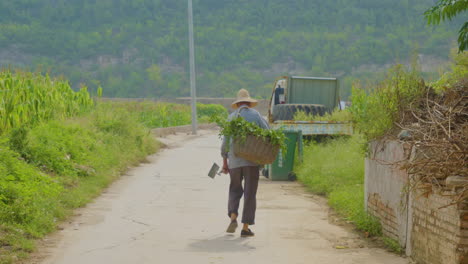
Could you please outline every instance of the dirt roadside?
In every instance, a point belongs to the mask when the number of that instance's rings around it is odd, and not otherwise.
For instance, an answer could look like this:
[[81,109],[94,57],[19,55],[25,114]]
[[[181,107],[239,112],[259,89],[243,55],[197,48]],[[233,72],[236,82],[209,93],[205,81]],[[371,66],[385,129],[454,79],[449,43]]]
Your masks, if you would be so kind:
[[219,139],[214,131],[201,131],[200,136],[189,136],[185,134],[170,135],[162,140],[168,148],[148,158],[149,162],[131,170],[107,190],[94,202],[76,212],[76,216],[59,231],[45,239],[40,248],[29,263],[57,264],[94,263],[238,263],[360,263],[404,264],[408,260],[371,246],[351,231],[330,221],[328,208],[322,198],[309,194],[298,183],[274,182],[262,178],[258,193],[257,225],[252,227],[257,237],[246,239],[240,238],[239,233],[231,235],[224,233],[228,220],[225,209],[229,182],[228,176],[220,176],[213,180],[206,176],[213,161],[219,162]]

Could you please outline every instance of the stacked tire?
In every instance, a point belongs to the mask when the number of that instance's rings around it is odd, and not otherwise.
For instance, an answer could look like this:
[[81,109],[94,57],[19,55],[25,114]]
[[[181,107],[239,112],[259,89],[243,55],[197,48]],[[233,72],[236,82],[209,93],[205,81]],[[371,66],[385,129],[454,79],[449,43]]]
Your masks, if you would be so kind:
[[288,120],[294,120],[294,116],[297,112],[302,111],[306,114],[311,115],[316,115],[323,116],[328,111],[324,105],[312,104],[278,104],[273,107],[273,113],[272,115],[273,121]]

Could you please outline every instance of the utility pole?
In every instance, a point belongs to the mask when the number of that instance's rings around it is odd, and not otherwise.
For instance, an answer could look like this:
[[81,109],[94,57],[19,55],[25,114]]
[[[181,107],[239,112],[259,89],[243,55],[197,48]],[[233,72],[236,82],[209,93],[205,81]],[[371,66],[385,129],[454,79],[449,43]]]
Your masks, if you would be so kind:
[[190,79],[191,97],[192,119],[192,132],[194,135],[197,134],[197,119],[196,96],[196,85],[195,56],[194,43],[193,20],[193,9],[192,0],[188,0],[188,12],[189,34],[189,39],[190,61]]

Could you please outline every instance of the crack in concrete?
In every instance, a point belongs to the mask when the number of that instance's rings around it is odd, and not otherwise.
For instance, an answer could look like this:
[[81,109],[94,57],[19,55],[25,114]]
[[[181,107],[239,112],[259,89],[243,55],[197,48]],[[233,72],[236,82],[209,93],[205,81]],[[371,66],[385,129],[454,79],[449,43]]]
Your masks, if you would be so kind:
[[114,244],[116,245],[112,245],[107,247],[98,248],[89,250],[82,253],[79,255],[84,255],[97,251],[104,250],[108,250],[116,248],[120,246],[120,244]]
[[131,218],[127,216],[123,216],[125,217],[121,217],[122,219],[132,222],[136,224],[143,225],[149,227],[151,227],[151,225],[137,220]]

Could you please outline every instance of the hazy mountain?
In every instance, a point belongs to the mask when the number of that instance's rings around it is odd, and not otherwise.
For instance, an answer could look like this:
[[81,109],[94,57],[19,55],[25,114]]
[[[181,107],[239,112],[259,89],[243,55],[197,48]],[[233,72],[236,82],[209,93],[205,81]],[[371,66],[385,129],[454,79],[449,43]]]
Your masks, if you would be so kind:
[[[343,85],[346,90],[352,77],[371,76],[396,62],[409,63],[414,54],[422,63],[424,71],[433,72],[446,60],[460,23],[447,24],[437,27],[427,26],[422,13],[433,4],[432,0],[249,0],[194,0],[195,34],[199,95],[204,96],[231,96],[241,87],[249,88],[255,96],[267,96],[275,75],[291,74],[337,76],[343,79]],[[0,1],[0,66],[24,67],[35,70],[49,71],[55,75],[64,75],[71,80],[75,87],[84,82],[93,90],[101,83],[106,96],[137,97],[183,96],[189,94],[188,79],[187,1],[181,0],[23,0],[19,1]]]

